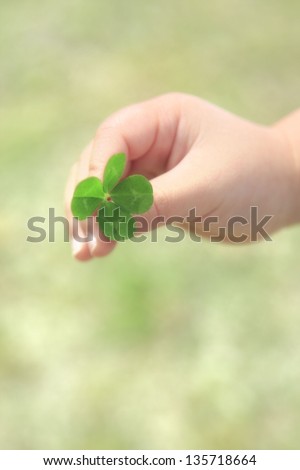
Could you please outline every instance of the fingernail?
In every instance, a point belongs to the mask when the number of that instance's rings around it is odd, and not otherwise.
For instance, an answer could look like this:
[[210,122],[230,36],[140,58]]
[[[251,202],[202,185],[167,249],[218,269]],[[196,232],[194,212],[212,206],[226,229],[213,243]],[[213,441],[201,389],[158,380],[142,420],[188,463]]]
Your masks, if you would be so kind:
[[95,236],[93,236],[92,240],[89,242],[88,243],[89,250],[91,255],[93,255],[97,247],[97,240]]
[[76,256],[81,250],[81,242],[78,242],[80,241],[74,239],[73,237],[72,239],[72,250],[73,256]]

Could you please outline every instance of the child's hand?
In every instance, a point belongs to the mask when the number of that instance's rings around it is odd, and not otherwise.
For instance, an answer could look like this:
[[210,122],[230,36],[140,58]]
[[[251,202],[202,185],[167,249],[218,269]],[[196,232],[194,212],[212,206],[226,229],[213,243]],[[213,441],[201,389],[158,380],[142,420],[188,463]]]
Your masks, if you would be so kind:
[[[299,220],[299,166],[287,136],[284,121],[272,127],[266,127],[249,122],[193,96],[175,93],[158,97],[149,101],[128,107],[114,114],[101,124],[92,142],[86,147],[77,163],[73,166],[66,191],[66,207],[69,220],[72,225],[70,204],[76,183],[92,174],[102,179],[105,164],[113,153],[125,152],[128,159],[127,173],[140,173],[150,178],[154,191],[154,206],[145,216],[149,222],[157,215],[167,218],[174,216],[187,217],[190,209],[196,208],[196,216],[218,216],[218,223],[212,223],[209,232],[203,233],[203,224],[196,224],[196,232],[205,235],[216,234],[232,216],[241,216],[249,220],[250,206],[258,206],[259,219],[269,214],[274,216],[266,226],[269,232]],[[73,242],[74,255],[81,260],[108,254],[114,248],[115,242],[105,242],[98,238],[88,243]],[[235,234],[250,233],[248,224],[237,226]],[[86,231],[85,223],[81,223],[82,233]]]

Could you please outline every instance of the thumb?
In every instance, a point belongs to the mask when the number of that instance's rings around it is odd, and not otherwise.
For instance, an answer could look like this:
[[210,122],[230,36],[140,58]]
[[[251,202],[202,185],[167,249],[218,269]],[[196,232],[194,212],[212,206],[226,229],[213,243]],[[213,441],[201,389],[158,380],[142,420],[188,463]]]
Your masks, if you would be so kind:
[[151,180],[153,188],[154,202],[150,210],[141,216],[147,221],[147,226],[152,228],[156,226],[156,221],[160,224],[166,225],[171,217],[186,218],[189,214],[190,210],[197,207],[201,213],[205,210],[204,200],[201,196],[205,191],[205,181],[202,182],[199,174],[198,165],[196,165],[186,156],[177,166],[163,174]]

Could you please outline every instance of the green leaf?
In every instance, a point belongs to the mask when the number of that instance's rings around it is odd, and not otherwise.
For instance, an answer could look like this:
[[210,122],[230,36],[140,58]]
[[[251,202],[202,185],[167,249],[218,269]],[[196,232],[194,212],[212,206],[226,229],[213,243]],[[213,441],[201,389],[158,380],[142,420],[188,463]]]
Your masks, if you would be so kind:
[[143,213],[150,209],[153,203],[153,191],[151,183],[142,175],[131,175],[122,181],[115,187],[111,193],[112,200],[118,205],[125,208],[128,212],[132,213],[139,214]]
[[104,173],[103,188],[106,193],[110,193],[111,191],[116,185],[122,176],[125,170],[126,162],[126,156],[123,152],[112,156],[107,163],[105,169]]
[[104,206],[99,209],[97,219],[96,219],[99,224],[100,228],[106,237],[112,240],[119,241],[123,241],[129,238],[133,237],[135,229],[135,220],[129,212],[118,206],[112,202],[105,202]]
[[103,204],[104,198],[104,193],[101,181],[96,177],[89,177],[82,181],[76,186],[71,204],[71,209],[74,216],[79,218],[79,220],[82,220],[93,214],[97,208],[98,208]]

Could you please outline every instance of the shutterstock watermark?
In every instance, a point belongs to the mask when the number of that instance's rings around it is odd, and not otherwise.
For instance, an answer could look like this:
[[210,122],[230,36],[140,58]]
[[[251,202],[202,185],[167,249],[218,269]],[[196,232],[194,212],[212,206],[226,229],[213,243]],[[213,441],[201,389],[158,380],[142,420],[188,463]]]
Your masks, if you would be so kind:
[[[249,210],[249,218],[237,215],[231,217],[222,225],[218,216],[210,216],[204,217],[197,214],[195,208],[191,209],[186,217],[174,216],[167,218],[160,216],[154,217],[150,222],[143,216],[134,216],[136,233],[130,241],[134,243],[140,243],[148,239],[152,242],[158,242],[157,229],[160,225],[166,226],[164,233],[164,241],[172,243],[178,243],[188,237],[195,242],[201,242],[204,237],[214,243],[219,243],[225,241],[240,244],[247,242],[266,241],[272,241],[267,229],[267,225],[274,216],[266,215],[259,219],[258,206],[251,206]],[[27,226],[30,232],[26,240],[31,243],[53,242],[57,240],[56,228],[60,225],[63,230],[63,242],[68,242],[71,236],[69,222],[66,217],[55,215],[55,208],[49,208],[48,217],[34,216],[27,221]],[[95,222],[96,217],[88,217],[85,222],[85,235],[80,228],[80,223],[77,218],[73,218],[72,238],[79,242],[90,242],[97,236],[104,242],[108,242]],[[132,220],[128,222],[125,217],[121,215],[118,208],[111,214],[106,214],[104,224],[125,224],[132,223]]]

